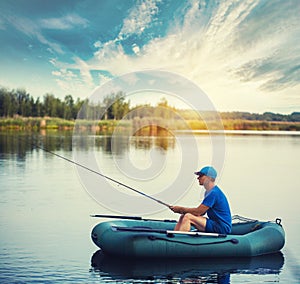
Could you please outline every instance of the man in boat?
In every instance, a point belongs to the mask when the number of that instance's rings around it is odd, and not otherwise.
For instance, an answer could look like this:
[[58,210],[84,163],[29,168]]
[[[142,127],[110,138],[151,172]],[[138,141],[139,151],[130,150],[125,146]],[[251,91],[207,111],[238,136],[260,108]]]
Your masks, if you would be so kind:
[[[178,222],[176,225],[174,230],[181,231],[190,231],[192,225],[200,231],[206,232],[228,234],[231,232],[232,224],[230,207],[227,198],[220,188],[214,183],[217,176],[216,170],[212,166],[208,166],[195,173],[200,185],[205,187],[205,191],[204,198],[201,204],[195,208],[190,208],[179,206],[170,206],[170,208],[173,212],[181,214]],[[204,217],[205,213],[208,217]]]

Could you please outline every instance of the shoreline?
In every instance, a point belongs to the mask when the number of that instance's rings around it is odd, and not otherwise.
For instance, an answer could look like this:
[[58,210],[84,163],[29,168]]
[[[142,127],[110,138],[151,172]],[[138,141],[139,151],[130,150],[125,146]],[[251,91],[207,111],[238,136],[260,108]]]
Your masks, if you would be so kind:
[[178,130],[180,131],[176,131],[176,133],[181,134],[205,135],[250,135],[254,136],[256,135],[277,136],[300,136],[300,131],[296,131],[274,130],[210,130],[191,130],[193,131],[185,130]]
[[[217,124],[208,128],[206,121],[193,119],[185,120],[184,124],[179,120],[162,120],[158,118],[140,118],[128,120],[100,120],[96,121],[80,120],[67,120],[55,117],[17,117],[15,118],[0,118],[0,131],[26,131],[55,130],[61,131],[74,130],[75,126],[83,130],[91,130],[100,133],[108,133],[113,132],[116,128],[119,132],[120,129],[126,132],[133,129],[137,129],[140,134],[159,134],[159,132],[173,132],[182,133],[193,132],[193,134],[202,134],[208,131],[210,134],[227,133],[239,131],[244,131],[244,134],[259,132],[270,132],[274,131],[279,132],[300,133],[300,122],[293,122],[249,120],[234,119],[228,120],[222,120],[222,125]],[[213,120],[208,122],[212,125]],[[165,125],[163,127],[159,125]]]

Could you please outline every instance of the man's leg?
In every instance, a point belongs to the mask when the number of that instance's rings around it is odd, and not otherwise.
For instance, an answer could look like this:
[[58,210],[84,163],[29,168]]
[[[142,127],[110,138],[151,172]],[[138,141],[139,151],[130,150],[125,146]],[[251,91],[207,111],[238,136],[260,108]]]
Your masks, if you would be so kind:
[[174,230],[183,231],[190,231],[191,227],[191,225],[194,225],[199,231],[203,231],[204,232],[206,227],[206,223],[207,219],[204,217],[200,216],[196,216],[192,214],[188,213],[185,214],[180,216],[180,218]]
[[176,225],[174,229],[175,231],[179,231],[182,225],[182,222],[184,215],[182,214],[179,219],[177,224]]

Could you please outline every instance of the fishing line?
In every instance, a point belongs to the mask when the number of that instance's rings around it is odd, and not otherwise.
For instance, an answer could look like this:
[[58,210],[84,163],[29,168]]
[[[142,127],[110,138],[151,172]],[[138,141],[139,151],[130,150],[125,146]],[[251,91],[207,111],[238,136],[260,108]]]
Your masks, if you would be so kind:
[[101,173],[89,168],[70,159],[53,152],[40,146],[36,144],[35,143],[36,148],[40,149],[44,151],[62,159],[78,166],[84,169],[100,176],[117,184],[133,191],[143,196],[159,203],[169,208],[171,206],[170,205],[164,202],[153,197],[142,192],[127,185]]

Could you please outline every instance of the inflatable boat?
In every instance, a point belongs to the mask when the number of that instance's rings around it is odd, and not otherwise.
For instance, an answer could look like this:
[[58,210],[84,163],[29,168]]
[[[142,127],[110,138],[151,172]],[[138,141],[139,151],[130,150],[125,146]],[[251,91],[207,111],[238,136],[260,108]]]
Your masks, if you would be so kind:
[[274,253],[280,251],[284,245],[285,241],[285,234],[279,218],[274,221],[263,221],[253,220],[237,216],[233,216],[232,232],[229,235],[213,233],[206,233],[193,230],[188,232],[174,231],[176,221],[172,220],[153,220],[149,219],[125,220],[112,220],[99,223],[93,229],[91,233],[91,237],[93,241],[106,255],[139,258],[137,257],[168,258],[174,257],[179,258],[183,257],[188,258],[213,257],[250,257]]

